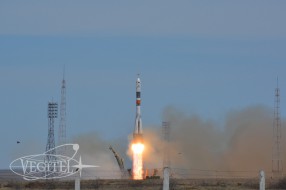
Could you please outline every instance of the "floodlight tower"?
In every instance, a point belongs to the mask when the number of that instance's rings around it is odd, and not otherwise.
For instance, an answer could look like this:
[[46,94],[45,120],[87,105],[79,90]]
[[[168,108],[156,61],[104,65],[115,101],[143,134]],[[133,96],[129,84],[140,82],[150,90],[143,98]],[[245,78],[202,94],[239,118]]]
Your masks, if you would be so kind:
[[52,156],[56,154],[55,147],[54,129],[55,118],[57,118],[58,110],[58,104],[54,102],[49,102],[48,105],[48,138],[46,148],[46,152],[48,152],[48,154],[46,156],[46,162],[51,163],[54,161],[55,161],[55,156]]
[[280,113],[280,90],[278,86],[278,77],[277,79],[277,86],[275,90],[275,94],[274,111],[273,130],[273,136],[272,155],[272,173],[274,177],[282,177],[283,168],[282,157],[282,131]]
[[61,145],[66,143],[66,87],[65,74],[65,70],[64,70],[62,83],[61,90],[61,95],[60,112],[60,121],[59,126],[58,141],[58,145]]

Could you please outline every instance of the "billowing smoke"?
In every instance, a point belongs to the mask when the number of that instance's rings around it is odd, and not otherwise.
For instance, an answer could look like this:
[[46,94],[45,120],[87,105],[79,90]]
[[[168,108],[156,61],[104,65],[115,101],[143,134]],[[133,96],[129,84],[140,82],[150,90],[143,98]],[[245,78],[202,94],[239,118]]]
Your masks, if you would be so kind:
[[[262,106],[253,106],[241,110],[228,112],[225,117],[224,121],[218,123],[214,121],[205,119],[197,115],[187,115],[180,111],[174,108],[166,108],[163,113],[163,120],[170,122],[170,139],[168,146],[170,161],[175,175],[185,177],[205,177],[209,175],[228,176],[257,176],[259,170],[263,169],[270,176],[272,156],[273,128],[273,109]],[[91,174],[102,178],[120,178],[119,168],[113,155],[108,149],[110,144],[116,144],[116,148],[123,158],[126,152],[130,159],[132,158],[130,150],[127,143],[122,143],[122,140],[118,140],[118,143],[112,142],[108,142],[94,133],[90,134],[82,135],[75,138],[74,141],[80,144],[80,153],[85,164],[91,164],[100,165],[102,170],[118,171],[119,172],[101,173],[101,169],[97,169]],[[144,154],[144,167],[147,169],[162,168],[163,164],[163,156],[165,143],[163,139],[162,130],[161,126],[144,126],[143,134],[145,147]],[[132,135],[130,135],[128,140],[132,141]],[[224,173],[222,171],[233,171]],[[285,130],[282,136],[285,137]]]
[[226,145],[225,149],[223,153],[224,158],[225,168],[231,170],[256,170],[263,169],[267,171],[271,171],[272,150],[273,130],[273,113],[272,109],[268,109],[264,107],[259,106],[255,107],[247,108],[241,111],[237,112],[233,112],[228,115],[224,128],[224,133],[225,137],[224,144]]
[[[203,175],[207,175],[214,172],[233,171],[232,174],[238,176],[239,173],[242,177],[247,175],[252,176],[257,176],[258,171],[262,169],[267,172],[271,171],[273,131],[273,110],[263,106],[249,107],[239,111],[232,111],[227,114],[224,122],[220,124],[210,120],[205,120],[199,116],[195,115],[189,116],[173,108],[167,108],[164,112],[164,121],[169,121],[171,126],[170,133],[171,138],[168,145],[169,154],[172,168],[177,169],[179,174],[183,169],[199,173]],[[145,142],[149,145],[145,154],[145,166],[150,168],[155,167],[162,167],[164,141],[162,139],[162,130],[157,128],[149,129],[145,128],[144,133]],[[215,174],[213,175],[230,175],[231,172]]]
[[92,133],[84,134],[78,136],[73,139],[73,142],[79,144],[80,146],[78,154],[82,157],[82,160],[83,164],[94,165],[101,166],[98,168],[87,168],[83,170],[83,177],[88,178],[120,178],[121,174],[119,168],[111,151],[109,150],[110,142],[107,141],[101,138],[97,133],[93,132]]

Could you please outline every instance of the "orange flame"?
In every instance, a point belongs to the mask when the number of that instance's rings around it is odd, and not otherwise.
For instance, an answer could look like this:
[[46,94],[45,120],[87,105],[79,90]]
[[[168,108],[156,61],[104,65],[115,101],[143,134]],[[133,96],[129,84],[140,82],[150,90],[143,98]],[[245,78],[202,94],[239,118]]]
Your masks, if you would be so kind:
[[140,143],[135,143],[137,144],[132,144],[132,147],[131,147],[133,154],[133,169],[132,171],[133,175],[133,179],[136,180],[142,180],[143,178],[143,158],[144,144]]

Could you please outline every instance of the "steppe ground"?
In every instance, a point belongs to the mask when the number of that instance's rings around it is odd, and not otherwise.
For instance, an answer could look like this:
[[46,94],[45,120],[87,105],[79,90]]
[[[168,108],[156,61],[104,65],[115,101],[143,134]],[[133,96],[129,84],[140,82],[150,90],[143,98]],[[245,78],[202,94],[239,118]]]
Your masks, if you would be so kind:
[[[170,182],[170,190],[187,190],[191,189],[202,190],[250,190],[259,189],[259,184],[258,179],[172,179]],[[105,180],[99,179],[97,180],[87,180],[81,181],[81,190],[91,190],[93,189],[104,190],[162,190],[162,179],[152,179],[139,181],[127,180]],[[64,181],[51,180],[45,181],[36,181],[32,182],[24,181],[0,181],[0,190],[14,190],[19,189],[23,190],[38,189],[36,190],[45,189],[54,189],[61,190],[74,189],[74,180]],[[278,181],[271,180],[269,179],[266,185],[266,189],[276,190],[281,189],[285,189],[285,187],[278,188]]]

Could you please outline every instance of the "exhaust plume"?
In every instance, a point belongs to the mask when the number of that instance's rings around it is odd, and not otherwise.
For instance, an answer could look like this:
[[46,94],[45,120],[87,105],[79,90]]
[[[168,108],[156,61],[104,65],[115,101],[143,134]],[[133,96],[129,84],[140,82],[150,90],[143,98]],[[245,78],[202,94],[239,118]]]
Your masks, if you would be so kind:
[[[222,125],[210,120],[205,120],[197,115],[193,115],[189,116],[173,108],[166,108],[163,114],[164,120],[171,122],[170,140],[168,147],[170,154],[171,166],[176,172],[176,168],[181,169],[185,169],[191,171],[192,175],[225,175],[222,173],[219,174],[214,172],[230,171],[226,175],[238,175],[239,172],[246,172],[239,175],[257,176],[258,171],[263,169],[264,171],[271,172],[273,125],[273,110],[263,106],[253,106],[237,111],[232,111],[227,114]],[[144,135],[146,146],[146,152],[144,156],[145,160],[145,166],[151,168],[162,168],[163,152],[164,143],[161,128],[147,128]],[[179,171],[177,175],[185,175],[183,171]],[[284,138],[285,133],[281,136]],[[285,157],[285,153],[282,155]]]
[[[224,121],[220,124],[211,120],[206,120],[197,115],[188,115],[174,108],[166,108],[163,113],[163,121],[170,121],[170,142],[168,143],[169,155],[171,163],[172,175],[179,177],[214,177],[227,176],[246,177],[250,176],[254,177],[258,175],[258,171],[264,170],[267,176],[271,176],[269,172],[271,173],[273,124],[273,109],[263,106],[258,105],[227,113]],[[80,153],[84,163],[98,165],[101,167],[94,170],[91,174],[103,178],[120,178],[120,171],[116,162],[112,154],[108,149],[109,145],[116,144],[116,148],[123,158],[124,149],[131,160],[125,160],[129,165],[132,158],[131,145],[132,139],[132,135],[129,136],[129,148],[127,142],[117,139],[112,143],[100,138],[95,132],[75,137],[73,141],[80,144]],[[144,134],[144,169],[162,168],[163,164],[164,143],[161,126],[151,126],[145,127]],[[117,172],[105,173],[100,171],[103,170],[115,171]],[[283,130],[282,138],[285,139],[285,130]],[[284,123],[282,119],[282,128],[285,127]],[[285,151],[282,158],[285,160]]]

